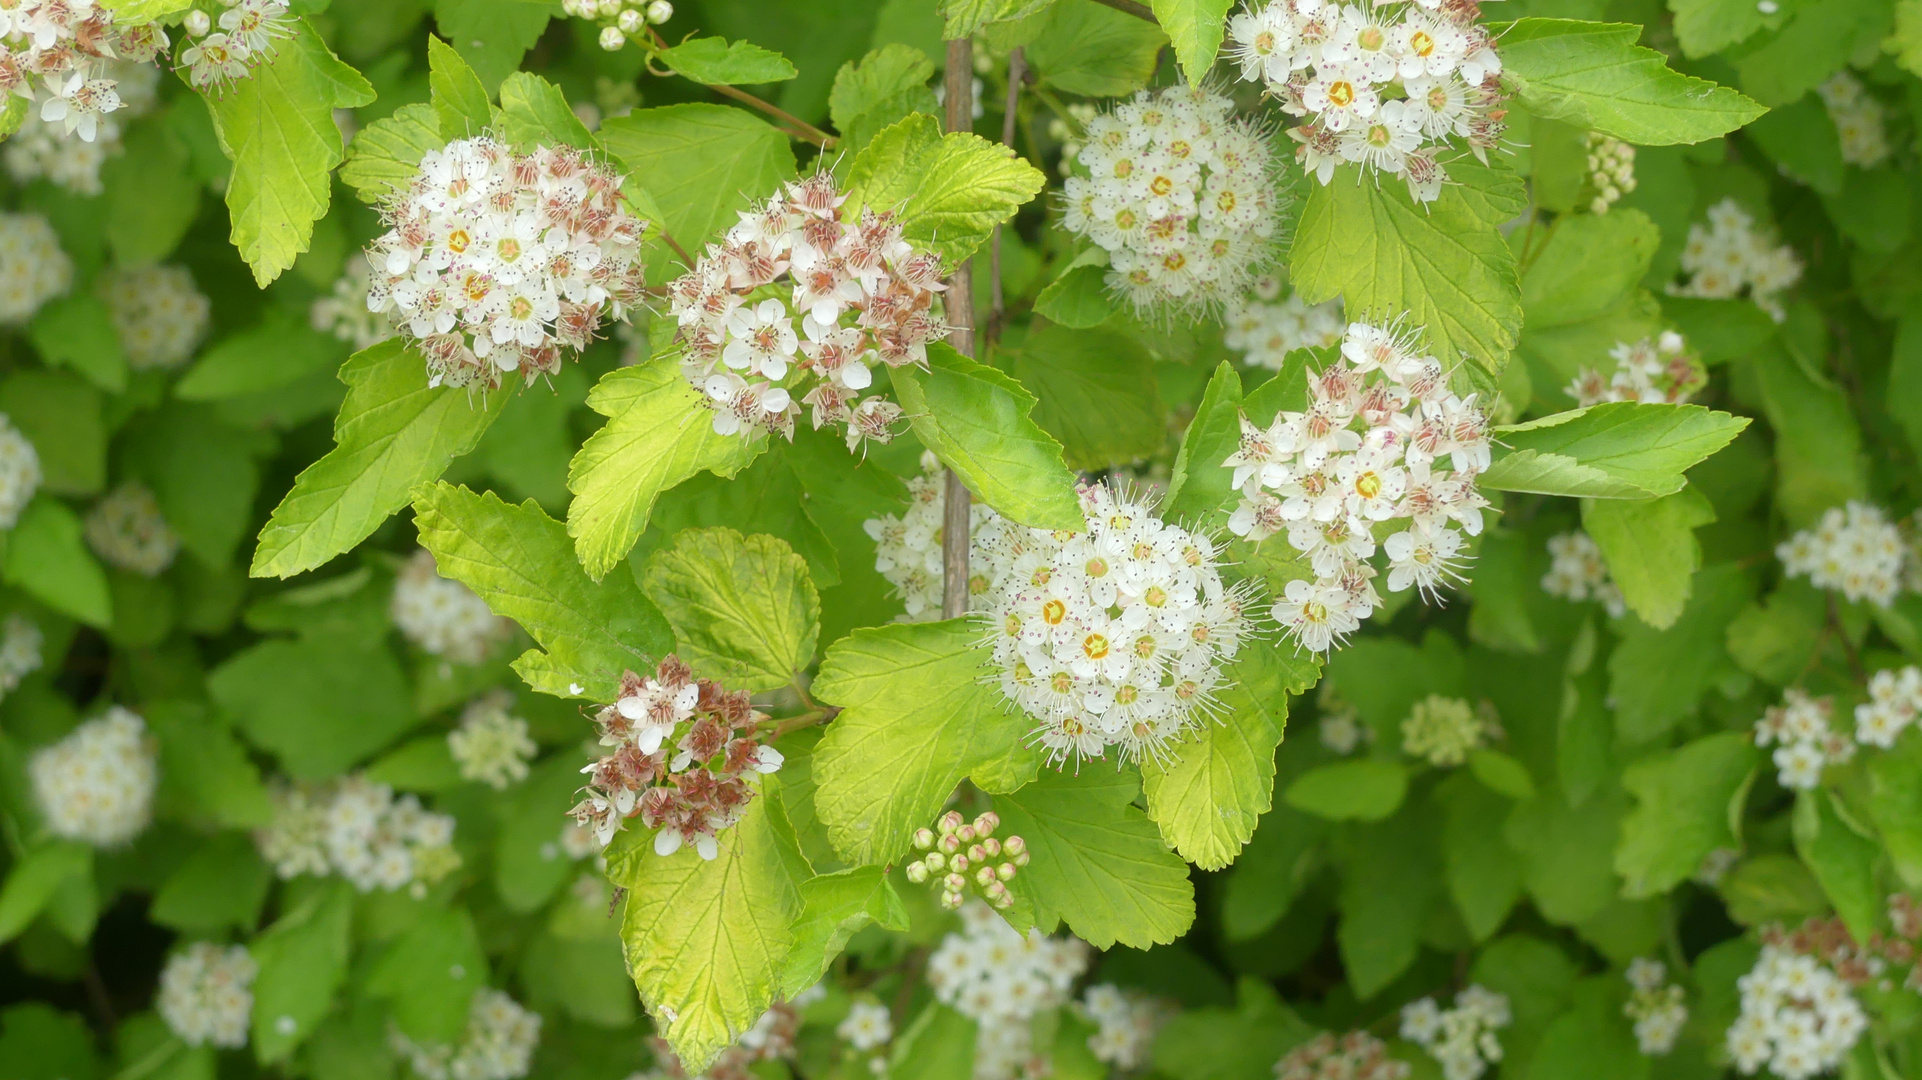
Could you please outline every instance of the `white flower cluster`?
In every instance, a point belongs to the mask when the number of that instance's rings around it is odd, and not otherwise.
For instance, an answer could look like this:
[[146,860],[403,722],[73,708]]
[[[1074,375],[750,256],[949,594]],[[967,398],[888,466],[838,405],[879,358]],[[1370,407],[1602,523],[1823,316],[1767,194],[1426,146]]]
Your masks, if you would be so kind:
[[1390,1058],[1385,1043],[1364,1030],[1353,1030],[1338,1038],[1330,1032],[1322,1032],[1288,1052],[1274,1066],[1276,1080],[1407,1080],[1413,1073],[1409,1063]]
[[478,134],[427,153],[409,186],[384,200],[380,214],[387,231],[371,244],[367,256],[372,272],[368,301],[370,311],[387,313],[401,333],[425,355],[432,385],[499,387],[506,373],[518,371],[526,381],[558,371],[564,352],[586,348],[607,316],[619,321],[643,295],[640,242],[646,224],[627,211],[620,194],[621,176],[570,147],[541,147],[527,153],[514,151],[492,134]]
[[1097,1032],[1087,1038],[1089,1049],[1096,1059],[1124,1072],[1134,1071],[1147,1065],[1155,1036],[1165,1012],[1154,999],[1139,993],[1127,992],[1112,984],[1104,983],[1088,987],[1079,1003],[1079,1012],[1097,1025]]
[[1400,1035],[1422,1046],[1441,1066],[1445,1080],[1477,1080],[1493,1065],[1500,1062],[1504,1054],[1495,1032],[1508,1026],[1513,1018],[1506,996],[1472,984],[1457,994],[1453,1008],[1441,1010],[1433,998],[1425,997],[1402,1007]]
[[1690,276],[1682,285],[1669,287],[1672,295],[1713,299],[1737,298],[1747,289],[1749,299],[1779,323],[1787,317],[1779,295],[1801,279],[1803,265],[1790,246],[1774,244],[1749,214],[1731,197],[1708,209],[1708,227],[1692,224],[1681,257],[1681,269]]
[[1905,548],[1899,529],[1873,504],[1851,500],[1845,507],[1830,507],[1815,527],[1799,531],[1776,547],[1776,554],[1788,576],[1807,576],[1817,588],[1839,590],[1849,601],[1868,601],[1887,608],[1902,589]]
[[1596,193],[1590,204],[1591,213],[1604,214],[1623,196],[1635,190],[1637,185],[1634,169],[1636,151],[1635,146],[1598,132],[1589,132],[1585,140],[1589,173],[1589,184]]
[[12,529],[38,490],[42,477],[38,454],[33,444],[13,424],[6,414],[0,412],[0,531]]
[[529,776],[529,761],[538,753],[538,747],[528,735],[529,725],[525,719],[510,714],[514,698],[505,690],[494,690],[471,702],[463,712],[460,726],[447,735],[449,749],[463,779],[482,782],[497,790],[503,790]]
[[170,1030],[188,1046],[244,1047],[253,1005],[251,987],[259,968],[244,945],[224,947],[204,940],[172,955],[161,974],[156,1009]]
[[1323,714],[1318,723],[1319,740],[1324,747],[1341,756],[1348,756],[1364,745],[1372,744],[1374,738],[1372,729],[1360,719],[1359,712],[1350,705],[1332,712]]
[[122,152],[122,121],[146,113],[156,101],[161,69],[154,64],[113,61],[106,65],[106,75],[116,82],[122,107],[113,114],[99,118],[94,141],[77,140],[64,133],[57,123],[42,120],[30,110],[17,131],[4,142],[4,155],[8,172],[23,185],[39,178],[79,195],[99,195],[103,190],[100,172],[106,161]]
[[97,847],[119,846],[132,840],[149,825],[158,777],[155,748],[140,716],[121,706],[110,706],[102,716],[83,723],[58,742],[37,751],[28,762],[35,803],[49,830],[56,836],[83,841]]
[[859,1000],[852,1003],[848,1015],[837,1025],[836,1034],[856,1050],[863,1053],[875,1050],[887,1044],[893,1037],[891,1016],[887,1006],[868,1000]]
[[1812,789],[1820,783],[1822,772],[1827,765],[1845,763],[1853,757],[1856,747],[1847,737],[1831,728],[1832,701],[1829,697],[1814,698],[1795,687],[1784,690],[1783,704],[1766,708],[1764,717],[1756,722],[1753,729],[1757,746],[1776,745],[1772,758],[1783,786],[1796,789]]
[[1003,536],[1000,564],[1005,568],[995,586],[990,640],[1003,694],[1038,723],[1032,740],[1046,749],[1051,762],[1102,757],[1114,746],[1124,761],[1167,756],[1172,745],[1213,716],[1224,664],[1233,658],[1253,630],[1247,609],[1254,585],[1223,583],[1217,546],[1208,539],[1156,519],[1149,501],[1102,484],[1080,489],[1080,504],[1090,526],[1085,534],[1011,528]]
[[70,259],[60,246],[57,234],[45,218],[39,214],[0,212],[0,325],[23,325],[49,300],[65,293],[71,285],[73,267]]
[[672,18],[674,10],[671,0],[563,0],[562,6],[565,14],[604,23],[598,39],[601,48],[607,51],[617,51],[624,47],[629,36],[643,34],[650,25],[659,26]]
[[1868,1018],[1846,983],[1812,956],[1799,954],[1775,944],[1766,944],[1755,967],[1736,981],[1741,995],[1741,1015],[1727,1031],[1727,1049],[1737,1068],[1747,1076],[1765,1067],[1782,1080],[1803,1080],[1838,1068],[1848,1052],[1868,1027]]
[[[872,366],[926,365],[926,346],[947,336],[948,328],[933,304],[944,286],[942,258],[908,244],[894,212],[867,207],[857,223],[842,220],[845,196],[830,173],[821,171],[744,212],[720,244],[710,244],[692,269],[667,285],[684,375],[712,411],[715,432],[750,437],[763,430],[791,437],[800,404],[810,405],[812,426],[844,425],[850,451],[866,439],[887,443],[903,410],[883,396],[860,397],[872,385]],[[794,392],[812,384],[797,404]]]
[[1310,306],[1293,293],[1279,299],[1280,281],[1272,275],[1261,275],[1253,285],[1252,295],[1232,301],[1225,312],[1223,342],[1227,347],[1241,351],[1247,365],[1280,372],[1288,354],[1303,348],[1326,348],[1341,342],[1346,328],[1340,299]]
[[1436,200],[1448,175],[1438,156],[1461,141],[1480,159],[1501,140],[1506,112],[1499,77],[1502,67],[1489,34],[1475,22],[1479,12],[1474,0],[1376,0],[1372,3],[1340,3],[1333,0],[1252,0],[1249,8],[1228,22],[1229,54],[1239,64],[1242,79],[1262,83],[1288,114],[1312,119],[1291,131],[1303,169],[1327,185],[1339,163],[1358,163],[1365,172],[1402,176],[1415,201]]
[[1087,124],[1087,138],[1075,158],[1087,175],[1072,175],[1065,181],[1063,226],[1109,253],[1107,285],[1142,313],[1204,314],[1240,297],[1274,256],[1277,189],[1273,152],[1256,123],[1234,118],[1232,99],[1208,89],[1173,86],[1157,91],[1146,90]]
[[451,846],[456,821],[450,816],[428,812],[412,794],[396,798],[391,787],[352,775],[322,787],[284,786],[271,792],[275,812],[271,824],[255,833],[257,848],[281,878],[338,873],[362,892],[393,891],[408,885],[415,896],[456,867],[460,859]]
[[1066,106],[1066,116],[1058,115],[1051,119],[1047,130],[1050,137],[1061,143],[1061,154],[1058,167],[1061,175],[1065,177],[1073,175],[1074,162],[1085,142],[1087,128],[1098,115],[1098,108],[1091,103],[1071,103]]
[[297,28],[287,0],[217,0],[225,9],[218,17],[219,30],[213,30],[214,21],[205,10],[190,11],[182,24],[191,42],[179,55],[179,64],[187,69],[186,79],[194,88],[221,93],[273,58],[280,40],[293,37]]
[[1627,612],[1625,600],[1612,578],[1598,545],[1583,531],[1577,530],[1550,537],[1546,545],[1551,558],[1550,570],[1541,579],[1540,586],[1546,594],[1575,602],[1594,600],[1600,602],[1611,617],[1619,618]]
[[467,1025],[458,1044],[419,1044],[394,1028],[390,1036],[394,1051],[406,1060],[419,1080],[515,1080],[528,1074],[541,1031],[542,1017],[518,1004],[506,993],[490,988],[480,988],[472,998]]
[[1459,766],[1465,762],[1470,751],[1482,746],[1492,733],[1491,727],[1468,701],[1436,694],[1431,694],[1414,704],[1409,715],[1401,723],[1402,750],[1409,755],[1426,759],[1430,764],[1443,768]]
[[1665,1055],[1672,1050],[1688,1017],[1683,987],[1667,983],[1665,966],[1661,962],[1645,958],[1635,958],[1627,967],[1625,975],[1632,990],[1631,998],[1624,1006],[1624,1015],[1633,1021],[1633,1028],[1641,1054],[1654,1056]]
[[1891,151],[1885,128],[1885,107],[1880,100],[1868,93],[1861,81],[1850,70],[1842,69],[1816,88],[1838,133],[1843,162],[1866,169],[1872,168],[1886,160]]
[[90,142],[95,140],[104,117],[122,107],[119,87],[107,62],[117,59],[146,64],[169,45],[167,36],[158,25],[114,26],[114,11],[91,0],[18,0],[0,8],[0,95],[17,95],[38,106],[40,120],[59,123],[64,133]]
[[153,492],[143,484],[129,480],[120,484],[97,502],[85,520],[84,537],[99,556],[113,566],[146,577],[156,577],[172,565],[180,546],[180,539],[163,516]]
[[1704,856],[1691,879],[1698,883],[1712,888],[1717,887],[1740,859],[1741,851],[1732,847],[1717,847]]
[[461,664],[478,664],[485,660],[491,648],[511,634],[510,623],[492,613],[484,601],[461,583],[439,576],[433,555],[424,549],[416,551],[397,576],[390,611],[394,622],[405,638],[427,653]]
[[1912,665],[1899,670],[1885,669],[1875,673],[1868,683],[1869,701],[1855,707],[1854,715],[1856,723],[1855,738],[1857,742],[1885,749],[1892,748],[1897,740],[1917,719],[1922,709],[1922,669]]
[[[922,453],[923,475],[908,480],[909,502],[903,513],[864,521],[863,528],[876,544],[875,568],[892,586],[906,609],[898,621],[918,622],[941,618],[944,582],[943,550],[945,471],[931,452]],[[981,610],[991,600],[990,589],[999,574],[997,562],[1008,523],[983,502],[970,502],[971,533],[969,559],[970,610]]]
[[24,678],[41,667],[43,662],[42,651],[44,636],[39,626],[30,618],[17,613],[8,615],[0,632],[0,700],[17,688]]
[[1583,408],[1606,402],[1685,403],[1707,383],[1706,372],[1697,356],[1688,349],[1684,337],[1673,331],[1666,331],[1656,339],[1642,339],[1634,343],[1618,342],[1608,353],[1615,362],[1615,370],[1608,375],[1585,365],[1579,368],[1576,378],[1564,391]]
[[327,294],[316,298],[310,306],[310,323],[314,329],[349,344],[358,352],[392,336],[395,330],[389,321],[370,309],[368,303],[371,270],[363,260],[352,260]]
[[1290,581],[1272,614],[1301,648],[1324,653],[1355,630],[1381,603],[1368,560],[1377,553],[1376,531],[1386,522],[1406,519],[1409,525],[1380,544],[1389,566],[1388,588],[1398,592],[1413,586],[1432,600],[1450,577],[1460,580],[1462,537],[1449,523],[1457,523],[1470,535],[1479,534],[1486,500],[1476,491],[1475,476],[1490,465],[1489,421],[1472,394],[1464,400],[1449,388],[1447,374],[1435,358],[1417,353],[1420,331],[1355,322],[1347,327],[1340,354],[1325,371],[1308,373],[1309,408],[1302,412],[1282,411],[1265,430],[1242,416],[1240,448],[1224,460],[1242,497],[1228,524],[1231,532],[1257,542],[1285,531],[1288,542],[1307,558],[1317,578]]
[[188,362],[207,329],[211,302],[197,288],[193,277],[185,267],[154,265],[132,268],[116,268],[106,275],[101,288],[129,367],[134,370],[172,370]]
[[928,960],[927,980],[937,999],[978,1023],[975,1080],[1009,1080],[1034,1050],[1029,1019],[1039,1012],[1065,1004],[1073,982],[1087,969],[1089,951],[1085,943],[1074,937],[1050,938],[1033,929],[1023,936],[984,903],[969,903],[960,910],[965,932],[948,934]]

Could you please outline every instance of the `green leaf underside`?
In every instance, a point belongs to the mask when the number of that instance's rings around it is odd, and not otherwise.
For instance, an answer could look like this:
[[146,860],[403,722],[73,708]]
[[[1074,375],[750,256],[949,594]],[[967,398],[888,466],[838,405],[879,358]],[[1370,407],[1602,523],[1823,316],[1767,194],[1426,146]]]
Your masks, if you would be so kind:
[[1663,54],[1635,44],[1642,28],[1631,24],[1605,24],[1562,19],[1523,18],[1510,26],[1499,38],[1505,80],[1516,88],[1518,101],[1534,114],[1586,127],[1641,146],[1693,143],[1723,135],[1761,116],[1767,110],[1737,91],[1667,69]]
[[812,660],[819,631],[820,602],[803,558],[781,539],[762,534],[746,536],[728,528],[684,529],[673,547],[656,555],[647,567],[645,591],[673,625],[679,655],[701,675],[717,679],[731,689],[758,692],[787,685]]
[[1729,444],[1751,421],[1693,405],[1667,405],[1620,402],[1560,413],[1524,424],[1495,429],[1495,437],[1509,449],[1478,480],[1478,485],[1497,490],[1610,499],[1649,499],[1681,490],[1686,470]]

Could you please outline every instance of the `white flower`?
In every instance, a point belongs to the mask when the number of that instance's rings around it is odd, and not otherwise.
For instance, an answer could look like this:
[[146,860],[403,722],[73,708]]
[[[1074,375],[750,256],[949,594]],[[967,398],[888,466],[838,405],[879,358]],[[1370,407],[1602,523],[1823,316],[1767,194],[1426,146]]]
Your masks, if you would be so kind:
[[47,300],[66,293],[72,281],[72,262],[60,247],[57,235],[45,218],[39,215],[0,212],[0,325],[24,325]]
[[1472,984],[1456,996],[1454,1007],[1441,1010],[1432,998],[1424,998],[1403,1007],[1399,1034],[1423,1047],[1440,1065],[1445,1080],[1477,1080],[1504,1056],[1495,1032],[1508,1026],[1512,1018],[1506,997]]
[[542,1017],[518,1004],[504,992],[484,987],[474,993],[465,1029],[458,1044],[418,1044],[395,1028],[390,1039],[394,1050],[406,1059],[414,1074],[422,1080],[515,1080],[528,1074],[542,1026]]
[[1814,957],[1799,955],[1781,945],[1765,943],[1754,969],[1736,981],[1741,997],[1741,1015],[1726,1033],[1727,1048],[1739,1072],[1750,1076],[1765,1066],[1783,1080],[1802,1080],[1837,1069],[1869,1025],[1867,1017],[1847,984]]
[[1906,549],[1898,528],[1873,504],[1851,501],[1844,507],[1830,507],[1815,527],[1798,532],[1775,549],[1789,576],[1807,576],[1817,588],[1838,590],[1850,601],[1868,601],[1885,608],[1892,604],[1902,589]]
[[1631,999],[1624,1005],[1623,1014],[1634,1021],[1634,1030],[1640,1051],[1651,1056],[1665,1055],[1672,1050],[1688,1017],[1683,987],[1666,983],[1666,970],[1661,962],[1638,957],[1627,966],[1625,976],[1632,989]]
[[511,715],[512,697],[504,691],[493,691],[473,701],[464,710],[460,726],[447,735],[449,749],[463,779],[479,781],[497,790],[504,790],[529,775],[528,763],[539,749],[528,735],[528,724],[524,719]]
[[1578,531],[1555,535],[1546,542],[1551,558],[1551,567],[1541,580],[1540,587],[1549,595],[1576,602],[1592,599],[1602,602],[1610,617],[1621,617],[1626,611],[1625,600],[1613,582],[1598,545],[1584,532]]
[[1074,980],[1086,970],[1089,952],[1085,943],[1074,937],[1050,938],[1031,928],[1024,936],[984,903],[970,901],[960,909],[965,932],[948,934],[928,959],[927,980],[937,999],[973,1020],[978,1026],[974,1076],[978,1080],[1012,1080],[1032,1050],[1029,1021],[1033,1016],[1066,1003]]
[[1855,707],[1856,725],[1855,738],[1860,743],[1887,749],[1917,720],[1918,712],[1922,712],[1922,669],[1911,665],[1898,671],[1885,669],[1874,673],[1869,682],[1869,701]]
[[1869,93],[1854,73],[1844,68],[1816,88],[1840,137],[1842,158],[1846,163],[1866,169],[1875,167],[1887,158],[1891,152],[1885,125],[1886,108],[1881,101]]
[[172,955],[161,974],[156,1008],[170,1030],[188,1046],[240,1047],[246,1045],[253,1002],[251,987],[259,968],[244,945],[224,946],[202,941]]
[[[1276,1080],[1406,1080],[1412,1075],[1412,1065],[1388,1056],[1388,1045],[1366,1031],[1356,1029],[1338,1038],[1331,1033],[1322,1032],[1288,1052],[1273,1066]],[[1432,999],[1423,999],[1404,1009],[1404,1018],[1414,1009],[1416,1029],[1425,1030],[1439,1017]]]
[[0,533],[13,528],[39,488],[42,477],[38,454],[34,446],[12,423],[5,413],[0,413]]
[[1294,293],[1278,301],[1268,302],[1251,296],[1230,302],[1223,318],[1224,344],[1243,353],[1245,362],[1251,366],[1280,372],[1288,354],[1302,348],[1326,348],[1341,342],[1345,325],[1341,315],[1342,307],[1339,298],[1313,306],[1307,305]]
[[486,603],[463,584],[440,576],[431,553],[419,549],[397,576],[391,608],[393,621],[407,639],[426,652],[455,663],[476,664],[483,661],[494,644],[506,638],[511,631],[508,623],[491,612]]
[[1777,745],[1772,758],[1778,768],[1780,782],[1785,786],[1798,789],[1811,789],[1819,785],[1824,768],[1830,763],[1841,764],[1854,756],[1854,744],[1830,728],[1832,701],[1828,698],[1815,698],[1796,688],[1784,690],[1783,704],[1765,709],[1764,717],[1756,722],[1753,729],[1757,746]]
[[1750,299],[1779,323],[1787,317],[1778,294],[1799,281],[1803,267],[1791,248],[1774,244],[1732,197],[1712,206],[1708,212],[1709,228],[1692,224],[1679,262],[1688,279],[1682,284],[1668,289],[1674,295],[1715,299],[1739,297],[1746,289]]
[[886,1006],[870,1001],[856,1001],[851,1006],[848,1014],[836,1028],[837,1035],[858,1051],[866,1052],[882,1047],[892,1039],[893,1031],[890,1013]]
[[337,873],[362,892],[392,891],[408,887],[412,896],[424,896],[426,887],[459,865],[459,857],[451,847],[455,825],[453,817],[426,811],[412,794],[396,798],[390,787],[353,774],[323,787],[277,787],[270,792],[275,811],[269,826],[257,831],[254,839],[264,858],[282,878]]
[[1620,342],[1609,352],[1615,369],[1606,376],[1595,368],[1580,367],[1576,379],[1564,390],[1582,407],[1608,402],[1685,403],[1707,383],[1706,373],[1699,359],[1687,347],[1681,335],[1670,331],[1655,339],[1643,339],[1634,343]]
[[1112,984],[1105,983],[1088,987],[1076,1010],[1097,1025],[1097,1031],[1086,1040],[1095,1058],[1125,1072],[1140,1068],[1146,1064],[1156,1034],[1167,1011],[1154,999],[1143,994],[1125,991]]
[[21,680],[41,667],[43,662],[42,651],[44,636],[38,624],[24,615],[16,613],[7,616],[0,634],[0,700],[19,686]]
[[109,271],[100,285],[130,369],[176,369],[188,361],[205,333],[210,315],[210,302],[199,290],[186,267],[157,265]]
[[49,830],[56,836],[80,840],[97,847],[120,847],[145,830],[151,818],[152,802],[157,783],[156,753],[140,716],[120,706],[112,706],[100,717],[82,724],[62,740],[33,754],[28,769],[36,805]]
[[316,298],[310,306],[310,322],[314,329],[348,343],[358,352],[394,335],[393,326],[369,308],[370,270],[364,260],[351,260],[328,294]]
[[115,567],[147,577],[156,577],[171,565],[179,550],[179,537],[163,517],[153,491],[135,481],[125,481],[99,500],[85,520],[85,537],[95,553]]
[[[909,501],[903,513],[864,521],[863,528],[876,543],[875,568],[893,587],[894,594],[903,601],[904,612],[897,621],[926,621],[941,618],[944,577],[942,539],[946,472],[932,453],[924,452],[922,459],[923,475],[908,480]],[[1002,536],[1013,527],[983,502],[970,503],[969,610],[984,610],[993,600],[989,589],[1001,572]]]

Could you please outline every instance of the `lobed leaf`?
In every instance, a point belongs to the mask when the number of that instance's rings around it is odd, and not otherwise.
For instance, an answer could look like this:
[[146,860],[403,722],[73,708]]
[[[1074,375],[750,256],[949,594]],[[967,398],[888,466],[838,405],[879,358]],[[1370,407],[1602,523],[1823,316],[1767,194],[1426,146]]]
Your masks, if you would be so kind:
[[1010,219],[1019,207],[1034,198],[1045,185],[1047,177],[1008,148],[966,132],[941,133],[939,122],[927,114],[915,113],[876,134],[850,165],[846,178],[848,197],[842,213],[852,214],[867,206],[896,212],[906,240],[941,255],[951,266],[961,263],[991,236],[994,227]]
[[769,83],[794,79],[798,74],[796,67],[779,53],[745,41],[730,42],[721,37],[696,37],[657,52],[656,56],[677,74],[696,82],[712,85],[736,85]]
[[673,547],[657,554],[649,563],[644,581],[645,591],[672,624],[679,653],[699,674],[719,680],[731,690],[759,692],[786,686],[812,661],[819,633],[820,601],[803,558],[781,539],[763,534],[745,536],[729,528],[688,529],[680,533]]
[[1152,0],[1151,6],[1156,19],[1172,44],[1181,69],[1191,86],[1199,86],[1212,68],[1225,35],[1226,21],[1234,0]]
[[365,202],[376,203],[390,195],[404,192],[417,174],[420,162],[427,152],[441,148],[448,141],[441,136],[441,119],[433,106],[421,102],[401,105],[392,115],[375,121],[359,131],[348,148],[345,161],[340,170],[340,178]]

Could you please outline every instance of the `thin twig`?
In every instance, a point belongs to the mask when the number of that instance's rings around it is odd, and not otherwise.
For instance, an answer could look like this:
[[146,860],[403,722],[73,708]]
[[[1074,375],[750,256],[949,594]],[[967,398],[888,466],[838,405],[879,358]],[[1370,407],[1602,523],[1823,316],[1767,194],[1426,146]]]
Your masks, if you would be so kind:
[[[957,472],[948,470],[944,495],[943,554],[943,618],[957,618],[968,612],[968,592],[971,495]],[[972,129],[973,92],[972,41],[963,37],[946,43],[945,102],[946,129],[951,132],[964,132]],[[946,316],[951,328],[948,340],[958,352],[973,359],[975,352],[971,265],[963,260],[950,275],[945,300]]]
[[[1002,273],[1003,224],[997,224],[993,231],[990,253],[991,312],[985,333],[990,346],[998,340],[1006,318],[1006,309]],[[1017,46],[1010,53],[1004,107],[1002,143],[1012,149],[1015,140],[1020,89],[1023,83],[1026,68],[1024,47]]]
[[1147,21],[1158,25],[1158,21],[1150,7],[1135,0],[1095,0],[1097,2]]

